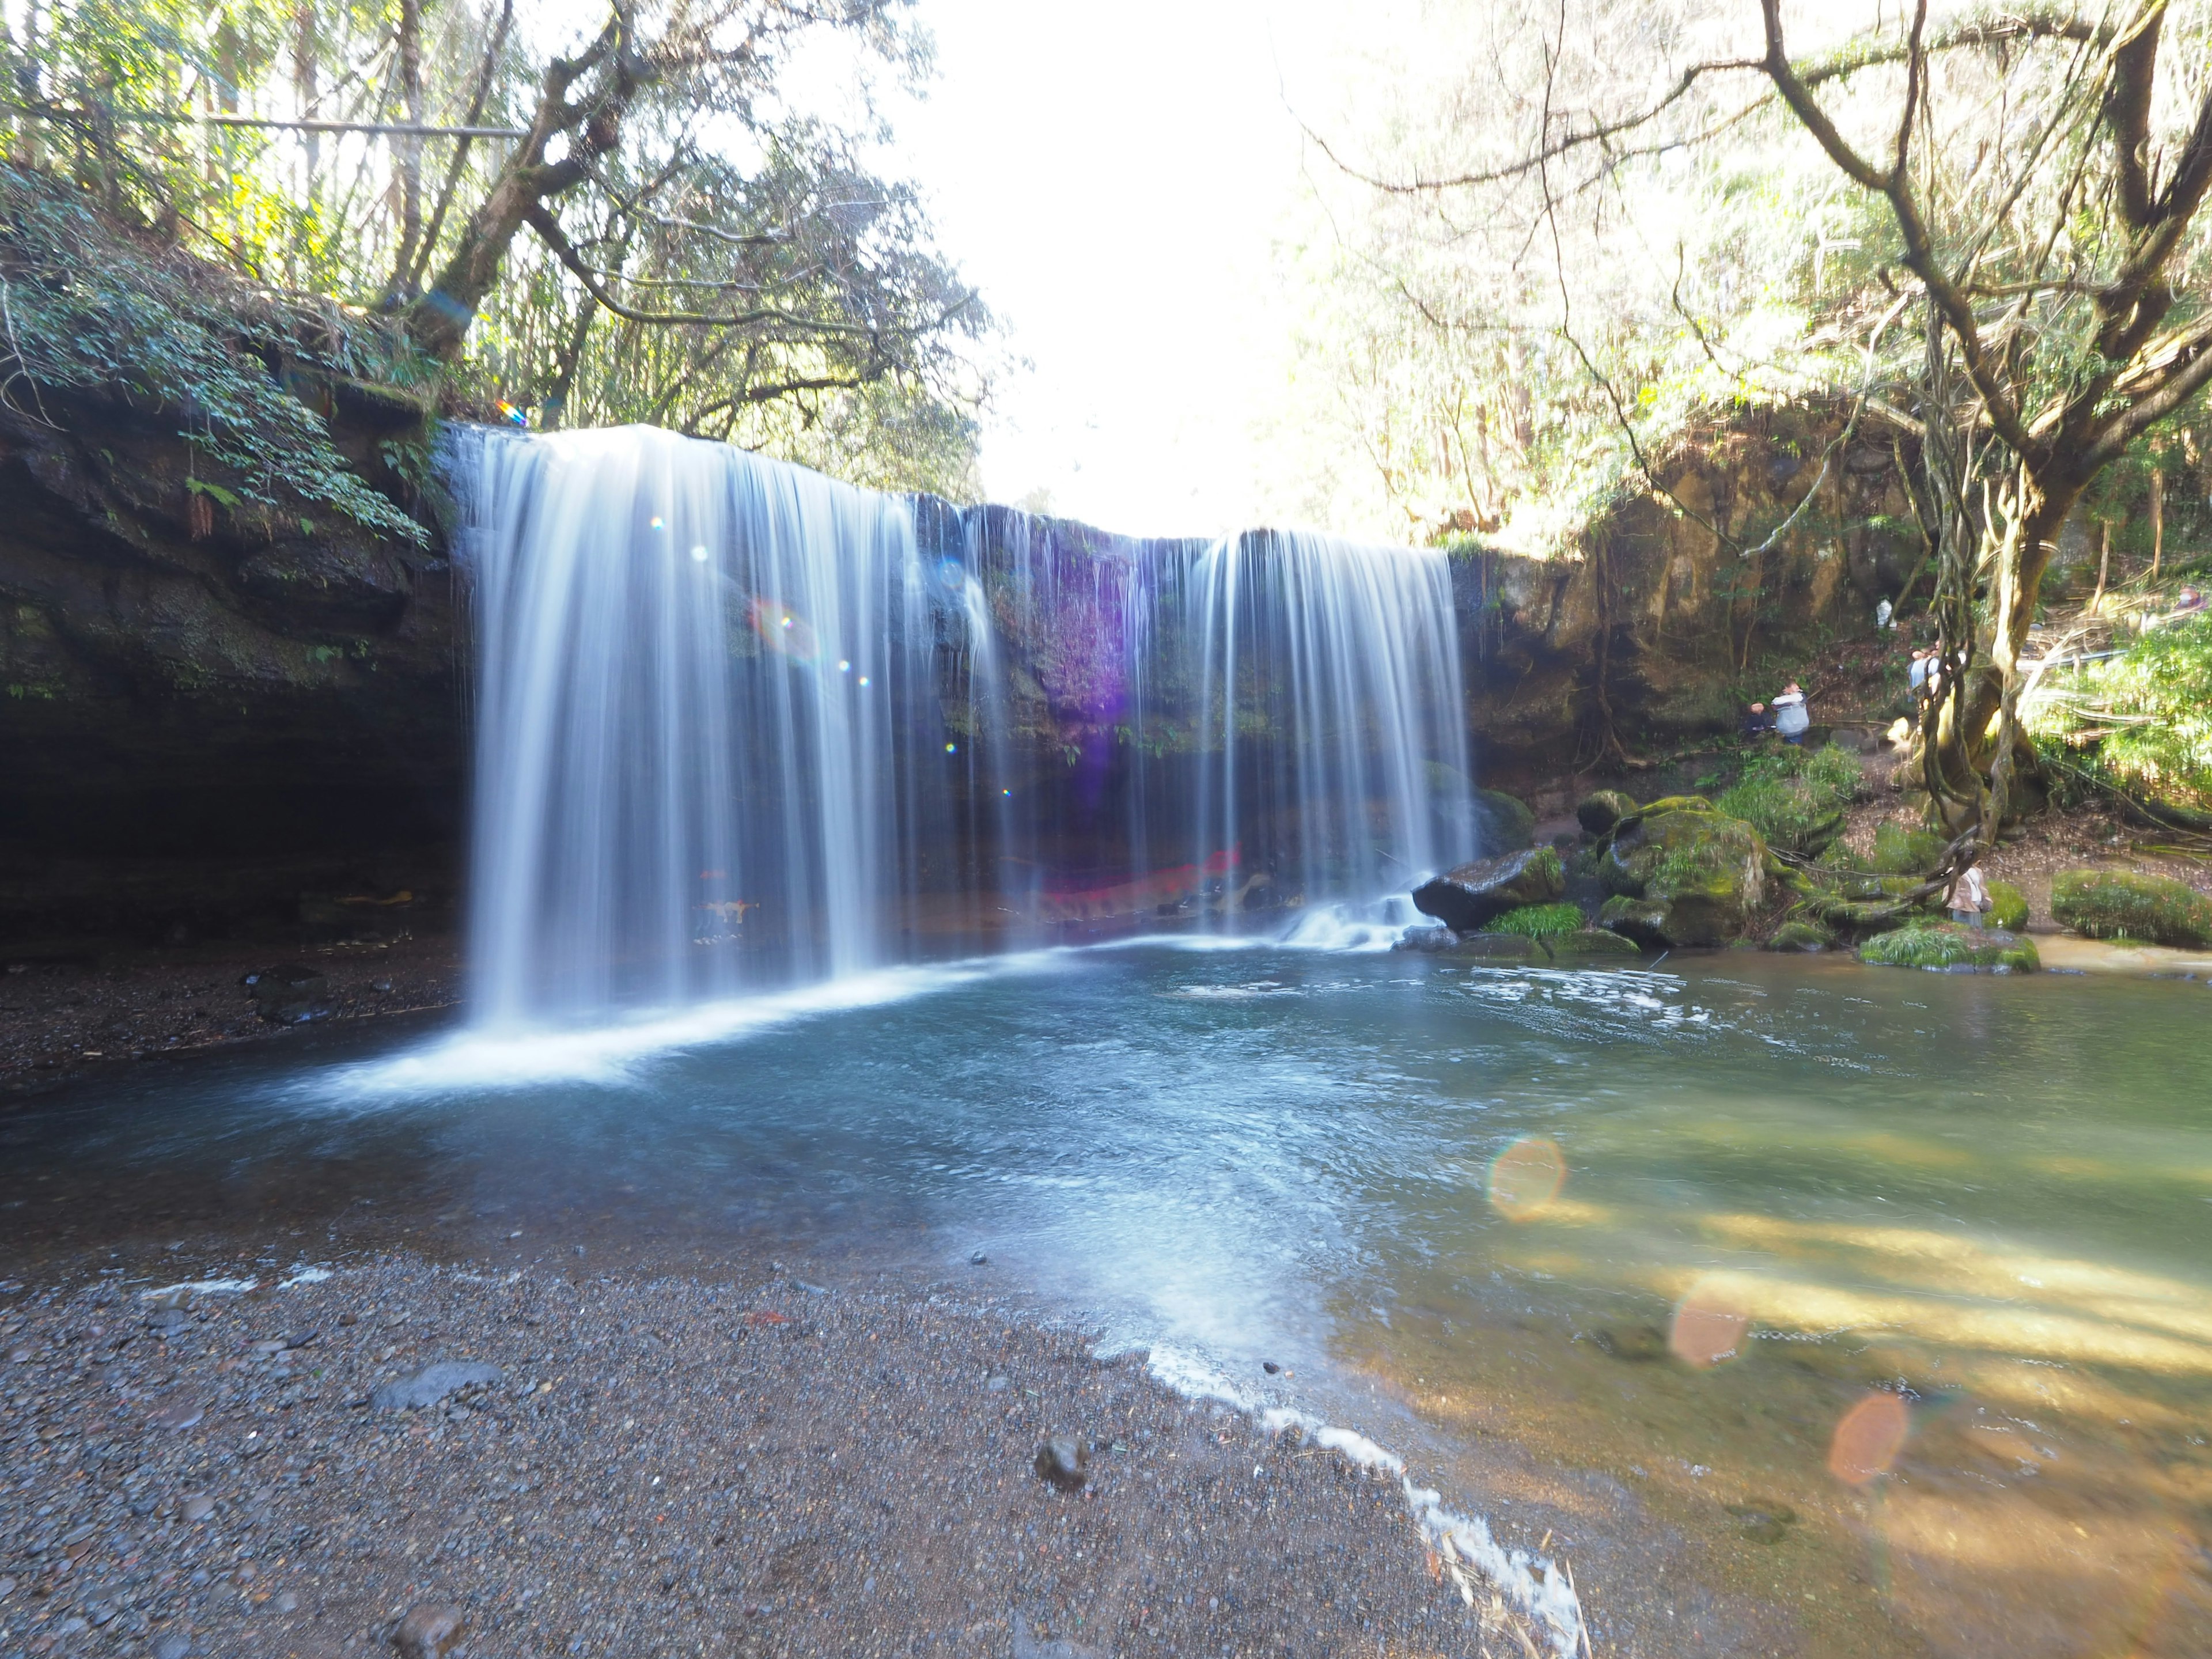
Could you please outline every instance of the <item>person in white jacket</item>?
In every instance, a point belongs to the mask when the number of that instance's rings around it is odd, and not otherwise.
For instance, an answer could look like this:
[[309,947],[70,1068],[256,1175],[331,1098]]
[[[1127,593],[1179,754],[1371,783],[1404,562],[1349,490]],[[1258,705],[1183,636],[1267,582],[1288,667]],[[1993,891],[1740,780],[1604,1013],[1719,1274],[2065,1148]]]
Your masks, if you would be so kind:
[[1772,700],[1776,730],[1786,743],[1801,745],[1810,724],[1806,696],[1799,684],[1792,679]]
[[1954,921],[1978,928],[1983,925],[1983,915],[1993,907],[1984,878],[1978,866],[1970,866],[1956,878],[1946,899],[1946,905]]

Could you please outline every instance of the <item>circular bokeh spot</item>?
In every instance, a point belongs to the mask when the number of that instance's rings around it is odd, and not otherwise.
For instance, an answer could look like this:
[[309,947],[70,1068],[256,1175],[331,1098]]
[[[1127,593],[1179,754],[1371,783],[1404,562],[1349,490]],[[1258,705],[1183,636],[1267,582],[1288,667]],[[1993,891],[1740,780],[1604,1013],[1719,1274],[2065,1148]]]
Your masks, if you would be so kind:
[[1487,1185],[1489,1202],[1502,1214],[1514,1222],[1540,1217],[1559,1197],[1567,1175],[1563,1153],[1554,1142],[1545,1137],[1523,1137],[1506,1147],[1491,1164]]
[[1911,1431],[1910,1409],[1900,1397],[1886,1392],[1874,1394],[1858,1401],[1838,1421],[1826,1462],[1832,1475],[1851,1486],[1865,1486],[1890,1469],[1904,1446]]
[[1750,1321],[1721,1291],[1702,1283],[1691,1288],[1677,1306],[1669,1332],[1668,1345],[1674,1355],[1694,1368],[1707,1369],[1741,1356]]

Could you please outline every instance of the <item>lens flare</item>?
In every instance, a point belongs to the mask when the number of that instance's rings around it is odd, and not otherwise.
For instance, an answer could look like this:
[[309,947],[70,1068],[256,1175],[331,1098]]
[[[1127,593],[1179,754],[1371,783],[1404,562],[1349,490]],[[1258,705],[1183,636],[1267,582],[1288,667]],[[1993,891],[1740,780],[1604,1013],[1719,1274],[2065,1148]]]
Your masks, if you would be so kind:
[[1872,1394],[1854,1405],[1837,1424],[1827,1459],[1827,1468],[1838,1479],[1855,1486],[1866,1486],[1891,1468],[1905,1445],[1911,1429],[1910,1411],[1904,1401],[1895,1395],[1885,1392]]
[[1695,1369],[1706,1369],[1740,1357],[1750,1320],[1718,1286],[1702,1280],[1686,1294],[1675,1311],[1668,1338],[1668,1346],[1678,1358]]
[[1523,1137],[1506,1147],[1492,1163],[1488,1178],[1488,1197],[1492,1206],[1510,1220],[1521,1221],[1539,1218],[1559,1195],[1567,1174],[1563,1154],[1553,1140],[1540,1137]]
[[818,656],[818,642],[811,626],[788,608],[763,597],[755,597],[749,605],[749,620],[756,635],[769,650],[799,662],[814,662]]
[[690,549],[690,556],[695,562],[704,563],[709,557],[709,549],[703,544],[696,544]]

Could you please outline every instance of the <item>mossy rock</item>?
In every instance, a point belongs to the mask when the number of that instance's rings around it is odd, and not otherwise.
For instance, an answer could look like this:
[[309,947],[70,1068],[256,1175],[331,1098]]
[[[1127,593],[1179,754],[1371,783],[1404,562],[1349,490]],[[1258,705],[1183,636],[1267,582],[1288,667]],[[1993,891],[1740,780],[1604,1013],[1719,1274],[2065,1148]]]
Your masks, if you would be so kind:
[[1477,846],[1492,854],[1528,848],[1532,845],[1536,818],[1533,810],[1516,798],[1499,791],[1479,788],[1473,791]]
[[1451,954],[1482,960],[1529,961],[1539,956],[1538,942],[1527,935],[1486,931],[1459,934]]
[[1557,850],[1548,847],[1472,861],[1420,884],[1411,896],[1417,908],[1462,934],[1485,930],[1500,915],[1526,907],[1549,904],[1559,899],[1565,890],[1564,870]]
[[1984,884],[1992,905],[1988,915],[1989,926],[2008,932],[2019,932],[2026,928],[2030,915],[2030,908],[2024,895],[2015,884],[1990,879]]
[[1816,922],[1803,921],[1795,921],[1783,924],[1768,939],[1766,948],[1771,951],[1788,953],[1817,953],[1832,948],[1836,938],[1828,928]]
[[1893,821],[1882,823],[1876,830],[1872,869],[1885,874],[1921,876],[1932,872],[1942,861],[1949,845],[1943,836],[1928,830],[1911,830]]
[[1633,799],[1621,792],[1612,790],[1598,790],[1584,798],[1576,807],[1576,817],[1584,832],[1595,839],[1609,835],[1623,819],[1634,816],[1641,810]]
[[1571,903],[1548,903],[1519,908],[1501,915],[1488,924],[1488,932],[1515,933],[1534,939],[1549,939],[1581,931],[1589,925],[1581,907]]
[[2060,872],[2053,880],[2051,908],[2055,920],[2084,935],[2094,939],[2124,939],[2184,948],[2212,946],[2212,900],[2176,878],[2133,872],[2075,870]]
[[1641,948],[1634,941],[1616,932],[1600,927],[1583,927],[1572,933],[1551,938],[1545,942],[1555,956],[1562,959],[1601,960],[1637,958],[1641,956]]
[[1642,943],[1666,947],[1719,945],[1742,936],[1767,895],[1769,850],[1752,826],[1715,811],[1701,797],[1682,797],[1653,804],[1620,824],[1601,866],[1606,885],[1620,898],[1641,902],[1637,907],[1607,905],[1599,915],[1599,922]]
[[2026,973],[2039,969],[2039,957],[2033,941],[2017,933],[1944,923],[1906,927],[1875,937],[1859,947],[1858,957],[1863,963],[1948,972]]

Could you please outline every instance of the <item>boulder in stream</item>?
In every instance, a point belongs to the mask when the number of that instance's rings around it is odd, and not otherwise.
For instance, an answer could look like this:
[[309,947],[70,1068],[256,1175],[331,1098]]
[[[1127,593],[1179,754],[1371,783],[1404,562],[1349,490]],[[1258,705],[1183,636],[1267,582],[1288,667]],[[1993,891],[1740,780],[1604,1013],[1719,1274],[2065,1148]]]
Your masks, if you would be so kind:
[[1462,865],[1419,885],[1412,895],[1416,908],[1459,933],[1474,933],[1510,910],[1556,901],[1565,890],[1564,871],[1557,851],[1548,847],[1506,854]]
[[1584,832],[1593,838],[1601,838],[1610,835],[1622,820],[1635,815],[1639,809],[1632,799],[1620,791],[1597,790],[1586,797],[1576,806],[1576,817]]
[[2061,872],[2052,880],[2051,911],[2056,921],[2092,939],[2122,939],[2183,948],[2212,947],[2212,899],[2178,879],[2148,873],[2082,869]]
[[1742,936],[1766,896],[1767,847],[1751,825],[1718,812],[1702,797],[1685,796],[1656,801],[1620,821],[1600,865],[1601,876],[1615,896],[1599,914],[1598,923],[1646,945],[1662,948],[1722,945]]

